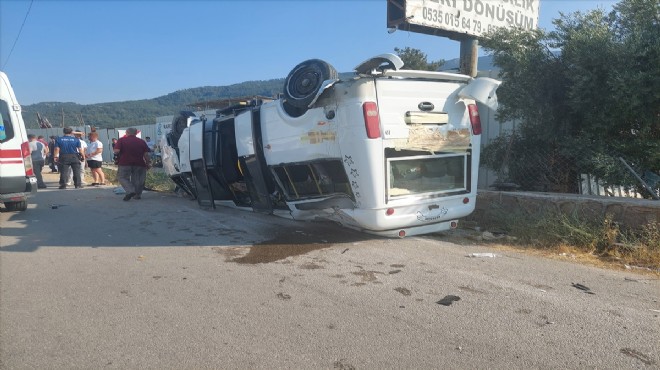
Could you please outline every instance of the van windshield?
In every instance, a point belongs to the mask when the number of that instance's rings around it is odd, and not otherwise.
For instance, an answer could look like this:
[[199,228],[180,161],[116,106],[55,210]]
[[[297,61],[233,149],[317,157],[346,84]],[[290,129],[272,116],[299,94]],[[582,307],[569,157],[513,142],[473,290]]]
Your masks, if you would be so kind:
[[9,104],[4,100],[0,100],[0,142],[4,142],[10,140],[14,137],[14,133],[13,126],[11,122],[11,116],[9,113]]

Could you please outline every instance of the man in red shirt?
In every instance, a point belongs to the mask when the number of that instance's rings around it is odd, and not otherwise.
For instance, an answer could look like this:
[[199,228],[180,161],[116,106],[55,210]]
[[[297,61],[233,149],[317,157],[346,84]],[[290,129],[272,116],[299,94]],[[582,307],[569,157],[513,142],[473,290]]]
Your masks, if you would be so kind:
[[141,195],[144,188],[147,170],[149,166],[149,149],[145,141],[137,137],[137,129],[133,128],[127,128],[125,136],[119,139],[115,145],[113,151],[119,156],[118,163],[118,181],[127,193],[122,200],[127,201],[131,199],[141,199]]

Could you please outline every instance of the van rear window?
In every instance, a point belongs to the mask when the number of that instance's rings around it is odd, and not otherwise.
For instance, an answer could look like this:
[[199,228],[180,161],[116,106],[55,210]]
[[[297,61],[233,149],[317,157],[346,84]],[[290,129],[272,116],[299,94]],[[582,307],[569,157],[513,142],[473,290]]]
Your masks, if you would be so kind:
[[391,155],[387,157],[388,183],[388,199],[394,199],[404,196],[417,195],[451,195],[469,193],[469,183],[470,161],[469,152],[462,153],[447,153],[436,155],[417,155],[413,156]]
[[15,135],[12,122],[11,121],[11,117],[10,113],[9,106],[6,101],[0,99],[0,143],[8,141],[12,139]]

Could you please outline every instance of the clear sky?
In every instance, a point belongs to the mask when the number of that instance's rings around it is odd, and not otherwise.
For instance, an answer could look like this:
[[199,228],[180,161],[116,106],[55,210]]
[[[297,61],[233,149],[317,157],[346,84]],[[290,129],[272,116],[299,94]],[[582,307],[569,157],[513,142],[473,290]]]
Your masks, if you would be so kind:
[[[395,47],[411,47],[423,50],[431,60],[458,58],[459,43],[450,39],[402,31],[386,32],[386,0],[211,1],[116,1],[0,0],[0,68],[8,74],[20,102],[25,105],[40,102],[72,102],[84,104],[155,98],[182,89],[204,86],[223,86],[253,80],[264,80],[285,77],[293,66],[307,59],[318,58],[329,62],[340,72],[350,72],[359,63],[375,55],[394,51]],[[566,13],[601,8],[608,10],[617,2],[606,0],[541,0],[539,27],[550,30],[560,11]]]

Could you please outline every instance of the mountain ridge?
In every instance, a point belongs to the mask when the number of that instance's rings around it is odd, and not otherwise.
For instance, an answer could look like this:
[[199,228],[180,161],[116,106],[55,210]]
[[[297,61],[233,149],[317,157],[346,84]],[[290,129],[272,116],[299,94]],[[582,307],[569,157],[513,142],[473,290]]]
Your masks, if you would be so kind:
[[[80,104],[73,102],[42,102],[23,106],[23,118],[28,128],[39,128],[37,113],[48,119],[53,127],[68,126],[78,126],[82,123],[100,128],[112,128],[151,124],[155,123],[155,117],[172,115],[182,110],[191,110],[191,105],[215,100],[248,96],[270,96],[274,97],[281,93],[284,85],[285,77],[267,80],[255,80],[222,86],[210,86],[194,87],[175,91],[155,98],[103,103],[85,104]],[[479,57],[479,64],[483,70],[492,69],[492,57]],[[441,70],[451,70],[458,69],[458,59],[453,59],[445,62]],[[340,73],[341,77],[351,76],[353,72]]]

